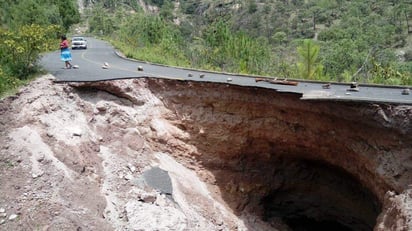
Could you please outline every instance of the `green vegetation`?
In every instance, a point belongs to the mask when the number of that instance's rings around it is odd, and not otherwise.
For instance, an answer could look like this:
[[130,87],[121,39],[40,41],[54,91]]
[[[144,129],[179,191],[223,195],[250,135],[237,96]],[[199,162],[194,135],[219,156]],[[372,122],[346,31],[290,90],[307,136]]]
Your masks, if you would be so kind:
[[0,96],[24,83],[32,76],[40,71],[37,63],[39,56],[42,52],[54,49],[58,46],[58,39],[60,34],[64,32],[74,23],[79,22],[80,16],[74,1],[70,0],[62,0],[58,1],[52,0],[24,0],[20,1],[6,0],[0,0],[0,20],[1,24],[0,29]]
[[323,71],[323,67],[320,63],[318,58],[319,50],[320,52],[320,48],[319,46],[314,44],[315,43],[311,40],[307,39],[308,40],[304,40],[303,44],[297,48],[301,61],[297,63],[298,69],[299,76],[300,76],[305,79],[313,80],[318,79],[322,79]]
[[[109,39],[129,57],[167,64],[230,72],[267,75],[279,77],[313,79],[329,81],[353,81],[388,84],[412,84],[412,15],[412,5],[410,0],[356,0],[352,1],[332,0],[237,0],[233,1],[221,0],[216,1],[206,0],[180,0],[178,5],[172,0],[145,0],[146,4],[156,7],[158,10],[144,12],[141,8],[133,7],[125,1],[116,1],[130,7],[105,7],[111,1],[103,0],[92,11],[89,20],[90,32],[105,36]],[[402,57],[396,55],[398,50],[406,52]],[[130,12],[131,7],[136,11]]]
[[[142,0],[146,5],[140,5],[140,1],[132,0],[95,0],[84,1],[85,7],[83,24],[88,26],[88,32],[108,39],[129,57],[165,64],[237,73],[266,75],[287,78],[311,79],[329,81],[355,81],[372,83],[412,85],[412,7],[411,0],[355,0],[351,1],[335,0],[161,0]],[[9,88],[36,71],[36,57],[48,46],[33,47],[35,43],[31,43],[31,37],[38,38],[35,44],[56,44],[48,39],[56,39],[57,35],[66,31],[81,19],[74,0],[24,0],[20,1],[8,0],[0,0],[0,20],[2,27],[0,34],[0,91]],[[25,31],[33,30],[32,34]]]

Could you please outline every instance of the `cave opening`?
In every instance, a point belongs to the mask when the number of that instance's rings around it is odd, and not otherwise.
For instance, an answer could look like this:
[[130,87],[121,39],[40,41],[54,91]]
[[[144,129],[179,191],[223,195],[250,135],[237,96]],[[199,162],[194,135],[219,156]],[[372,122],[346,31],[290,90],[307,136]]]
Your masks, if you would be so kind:
[[373,230],[378,216],[381,210],[381,204],[375,195],[365,187],[354,177],[340,168],[328,164],[320,161],[305,160],[299,159],[283,159],[280,161],[276,161],[273,177],[268,179],[274,182],[268,186],[274,185],[260,201],[263,211],[263,220],[268,221],[274,218],[281,218],[293,231],[328,230],[344,231],[349,230],[358,230],[362,231]]

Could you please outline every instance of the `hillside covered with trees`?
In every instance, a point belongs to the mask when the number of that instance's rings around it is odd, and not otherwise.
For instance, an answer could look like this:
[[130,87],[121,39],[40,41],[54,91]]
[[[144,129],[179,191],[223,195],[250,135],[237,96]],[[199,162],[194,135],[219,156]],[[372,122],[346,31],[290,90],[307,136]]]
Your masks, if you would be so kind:
[[338,0],[222,0],[218,1],[204,0],[146,0],[144,6],[130,0],[124,1],[103,0],[86,3],[90,8],[88,20],[90,32],[99,34],[109,38],[130,57],[175,65],[231,72],[267,75],[288,78],[298,78],[343,81],[356,81],[389,84],[411,84],[412,62],[412,0],[356,0],[352,1]]
[[[250,0],[86,0],[82,1],[68,0],[57,1],[53,0],[0,0],[0,21],[2,26],[0,32],[0,91],[17,79],[23,79],[33,71],[33,64],[39,53],[55,45],[49,39],[56,40],[59,34],[74,31],[75,26],[87,28],[87,33],[107,39],[128,56],[134,58],[158,63],[236,73],[265,75],[283,78],[313,79],[328,81],[354,81],[371,83],[412,85],[412,0]],[[83,11],[80,16],[78,3]]]

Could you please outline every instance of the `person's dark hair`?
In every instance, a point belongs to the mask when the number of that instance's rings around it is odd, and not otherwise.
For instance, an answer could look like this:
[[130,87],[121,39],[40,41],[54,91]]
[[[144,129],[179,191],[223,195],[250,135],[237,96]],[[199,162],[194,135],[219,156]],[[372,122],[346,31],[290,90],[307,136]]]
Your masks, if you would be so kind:
[[62,40],[66,40],[68,38],[64,35],[62,35],[61,38]]

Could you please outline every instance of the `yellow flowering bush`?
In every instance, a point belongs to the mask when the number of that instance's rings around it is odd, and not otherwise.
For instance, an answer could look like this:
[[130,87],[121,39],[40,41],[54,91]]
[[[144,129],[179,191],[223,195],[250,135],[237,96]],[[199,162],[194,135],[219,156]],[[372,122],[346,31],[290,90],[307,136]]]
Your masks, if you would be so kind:
[[58,32],[61,30],[59,26],[54,25],[44,26],[33,24],[31,25],[26,25],[22,26],[16,31],[12,31],[1,29],[0,32],[0,62],[3,66],[5,71],[12,76],[15,76],[21,79],[26,78],[31,73],[39,58],[40,53],[51,49],[56,46],[56,40]]

